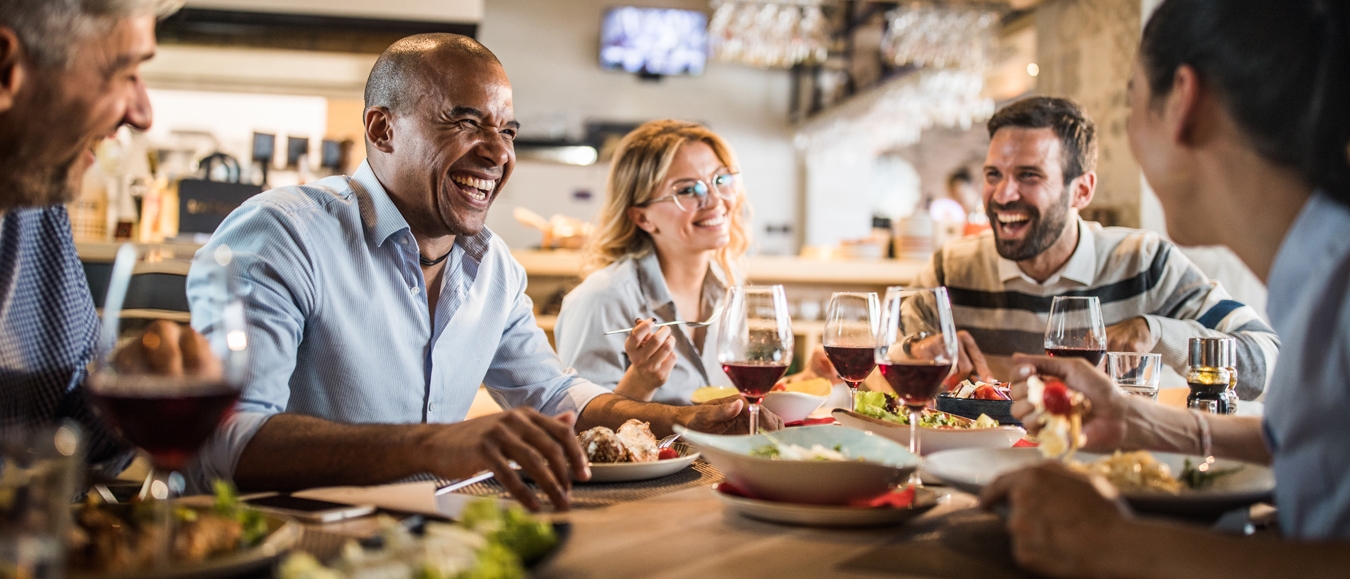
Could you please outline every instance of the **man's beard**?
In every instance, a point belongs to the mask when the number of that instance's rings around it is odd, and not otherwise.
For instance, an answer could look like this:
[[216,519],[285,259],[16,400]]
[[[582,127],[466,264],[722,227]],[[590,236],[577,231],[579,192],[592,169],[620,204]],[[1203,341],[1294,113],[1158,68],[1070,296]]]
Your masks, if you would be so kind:
[[74,200],[78,195],[76,184],[80,181],[71,173],[83,151],[71,158],[54,165],[42,159],[33,142],[26,141],[0,145],[0,211],[32,207],[44,207],[67,203]]
[[[1069,212],[1069,195],[1066,190],[1061,196],[1061,202],[1052,206],[1047,214],[1042,216],[1038,208],[1021,201],[1004,204],[991,203],[987,209],[987,215],[992,225],[995,238],[996,248],[1000,256],[1011,261],[1022,261],[1034,258],[1055,244],[1063,233]],[[1029,216],[1028,232],[1019,240],[1006,240],[998,238],[1000,229],[997,219],[997,211],[1021,210]]]

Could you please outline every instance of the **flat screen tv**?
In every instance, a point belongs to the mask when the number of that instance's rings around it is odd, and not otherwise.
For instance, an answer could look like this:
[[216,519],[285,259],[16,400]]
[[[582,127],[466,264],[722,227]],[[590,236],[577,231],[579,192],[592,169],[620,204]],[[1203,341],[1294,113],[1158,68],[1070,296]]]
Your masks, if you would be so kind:
[[707,16],[702,11],[624,6],[612,8],[605,13],[601,34],[600,60],[603,68],[645,75],[697,75],[702,73],[707,59]]

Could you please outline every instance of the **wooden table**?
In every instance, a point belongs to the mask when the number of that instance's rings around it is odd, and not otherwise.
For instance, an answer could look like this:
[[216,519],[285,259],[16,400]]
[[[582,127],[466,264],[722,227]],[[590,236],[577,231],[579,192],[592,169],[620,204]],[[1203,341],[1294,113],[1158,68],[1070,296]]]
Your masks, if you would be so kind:
[[907,525],[869,529],[822,529],[772,524],[745,518],[723,507],[709,486],[595,510],[577,511],[555,516],[572,524],[571,535],[556,558],[534,573],[535,578],[573,578],[644,577],[661,579],[731,577],[808,577],[814,579],[834,577],[883,577],[887,575],[839,569],[841,564],[898,538],[907,526],[960,509],[972,508],[976,502],[972,495],[956,492],[950,500]]

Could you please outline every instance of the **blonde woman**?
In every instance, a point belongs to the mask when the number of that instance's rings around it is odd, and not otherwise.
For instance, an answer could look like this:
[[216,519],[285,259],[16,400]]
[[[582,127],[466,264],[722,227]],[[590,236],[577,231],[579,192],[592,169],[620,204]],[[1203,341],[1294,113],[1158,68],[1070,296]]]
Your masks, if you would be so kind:
[[[731,386],[716,359],[717,323],[703,328],[671,327],[653,328],[657,322],[705,320],[714,313],[728,286],[739,283],[740,262],[750,242],[746,229],[749,207],[744,197],[736,157],[726,141],[700,124],[673,120],[648,121],[622,139],[614,155],[607,185],[607,196],[596,235],[588,246],[588,277],[564,299],[555,330],[557,350],[564,363],[576,369],[581,376],[632,399],[688,406],[693,390],[708,385]],[[637,325],[631,334],[604,335],[605,331]]]

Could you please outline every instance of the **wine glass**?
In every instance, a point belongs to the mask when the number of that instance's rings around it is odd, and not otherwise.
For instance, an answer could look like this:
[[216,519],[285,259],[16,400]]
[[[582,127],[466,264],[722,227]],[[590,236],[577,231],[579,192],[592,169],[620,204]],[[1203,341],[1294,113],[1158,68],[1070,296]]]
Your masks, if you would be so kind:
[[136,260],[135,248],[125,244],[117,253],[104,306],[101,333],[88,382],[89,391],[101,409],[102,415],[126,440],[149,454],[152,470],[142,491],[142,498],[153,503],[162,532],[156,534],[155,566],[163,567],[169,560],[175,526],[169,501],[182,483],[176,472],[184,468],[230,412],[240,393],[246,368],[248,347],[243,304],[234,286],[229,265],[233,254],[223,245],[209,255],[199,256],[192,264],[195,296],[191,318],[210,340],[172,321],[123,307]]
[[[916,456],[921,455],[917,430],[924,408],[935,401],[944,381],[952,372],[958,357],[958,341],[946,287],[927,289],[905,289],[901,287],[889,287],[886,292],[882,305],[879,330],[874,351],[877,366],[908,411],[910,428],[910,451]],[[909,478],[911,486],[922,486],[916,473]]]
[[722,313],[717,344],[717,357],[724,371],[749,404],[749,435],[757,434],[760,402],[787,370],[793,355],[794,341],[785,293],[781,285],[767,286],[734,286],[728,290],[725,308]]
[[1106,333],[1098,297],[1057,296],[1053,298],[1044,343],[1046,353],[1053,357],[1076,357],[1085,359],[1095,366],[1099,365],[1107,347]]
[[856,412],[856,399],[858,387],[876,367],[875,352],[877,343],[876,338],[879,326],[879,301],[876,293],[834,292],[828,304],[823,339],[823,345],[828,358],[848,386],[850,393],[849,409]]

